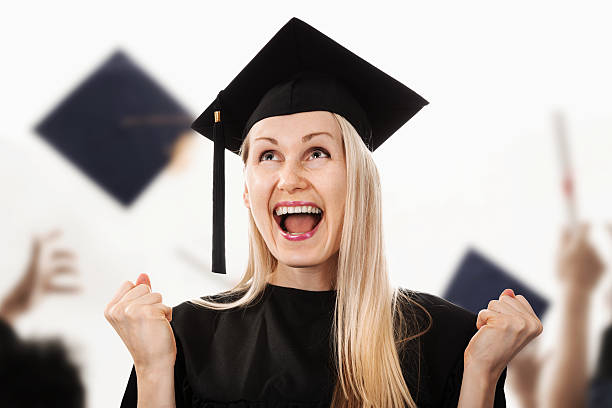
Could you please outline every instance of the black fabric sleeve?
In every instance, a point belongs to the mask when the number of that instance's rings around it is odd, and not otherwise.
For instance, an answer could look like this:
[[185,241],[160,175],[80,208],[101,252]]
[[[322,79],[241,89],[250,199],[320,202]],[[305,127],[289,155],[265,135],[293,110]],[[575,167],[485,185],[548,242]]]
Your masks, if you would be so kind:
[[137,380],[134,366],[132,366],[131,372],[128,381],[121,404],[120,408],[137,408]]
[[595,373],[590,382],[588,393],[588,407],[593,408],[608,407],[612,406],[612,324],[605,329],[603,334]]
[[[175,399],[176,408],[192,408],[192,389],[186,377],[185,364],[183,352],[179,340],[175,337],[177,349],[176,359],[174,369],[174,377]],[[132,368],[120,407],[123,408],[137,408],[137,378],[134,366]]]
[[612,380],[612,325],[607,327],[602,336],[601,346],[596,369],[594,377],[596,379],[605,379]]
[[505,388],[505,383],[507,372],[507,368],[505,368],[500,377],[497,383],[496,387],[494,403],[494,408],[505,408],[506,406],[505,391],[504,386]]

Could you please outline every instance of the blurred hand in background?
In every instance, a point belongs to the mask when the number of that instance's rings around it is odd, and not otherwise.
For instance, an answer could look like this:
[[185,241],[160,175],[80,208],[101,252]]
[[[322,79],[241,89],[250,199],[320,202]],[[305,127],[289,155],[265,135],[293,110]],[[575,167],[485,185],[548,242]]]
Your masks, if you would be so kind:
[[581,295],[585,296],[590,295],[601,277],[605,267],[599,255],[591,244],[588,239],[588,234],[590,228],[588,224],[582,224],[574,230],[569,227],[564,228],[559,246],[557,262],[558,275],[565,290],[570,291],[569,295]]
[[73,252],[56,246],[56,240],[61,236],[62,232],[56,229],[42,236],[33,238],[31,247],[30,258],[22,277],[0,304],[0,317],[9,323],[13,323],[15,319],[29,310],[44,296],[52,293],[73,294],[81,291],[81,287],[74,285],[61,285],[56,283],[58,275],[77,275],[76,256]]

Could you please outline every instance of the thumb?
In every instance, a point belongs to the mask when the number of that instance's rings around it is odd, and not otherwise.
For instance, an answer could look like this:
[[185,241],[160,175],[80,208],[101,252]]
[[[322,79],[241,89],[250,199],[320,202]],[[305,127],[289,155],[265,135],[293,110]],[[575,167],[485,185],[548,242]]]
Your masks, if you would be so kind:
[[144,284],[148,285],[151,290],[151,285],[150,280],[147,274],[143,273],[141,273],[138,277],[135,283],[136,285],[140,284]]

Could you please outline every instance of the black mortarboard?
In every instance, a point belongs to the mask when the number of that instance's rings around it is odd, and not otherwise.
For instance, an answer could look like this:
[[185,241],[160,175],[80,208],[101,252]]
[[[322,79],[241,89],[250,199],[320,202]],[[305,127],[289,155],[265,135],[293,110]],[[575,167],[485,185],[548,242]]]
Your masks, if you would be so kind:
[[191,117],[174,99],[121,51],[117,51],[55,108],[35,129],[40,135],[109,193],[124,205],[130,205],[142,191],[168,162],[174,144],[181,133],[189,129]]
[[264,118],[301,112],[322,110],[341,114],[355,127],[372,152],[386,140],[428,102],[413,91],[323,34],[297,18],[292,18],[239,73],[192,125],[194,129],[214,142],[213,209],[213,272],[225,273],[224,222],[224,147],[237,154],[246,135],[253,124]]
[[523,295],[529,302],[537,316],[541,319],[546,311],[549,303],[546,299],[478,252],[474,249],[469,249],[461,261],[443,297],[449,301],[475,313],[487,308],[490,300],[498,299],[503,290],[508,288],[513,290],[517,295]]

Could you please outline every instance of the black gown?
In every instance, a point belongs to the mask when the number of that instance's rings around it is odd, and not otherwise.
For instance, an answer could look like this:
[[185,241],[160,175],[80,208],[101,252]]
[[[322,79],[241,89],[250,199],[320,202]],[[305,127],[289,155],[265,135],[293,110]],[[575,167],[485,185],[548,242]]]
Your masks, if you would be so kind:
[[70,351],[63,340],[59,337],[30,339],[21,339],[9,323],[0,318],[0,407],[18,407],[22,408],[39,407],[81,408],[85,406],[85,386],[81,379],[80,367],[74,363],[70,357]]
[[[176,340],[177,352],[175,367],[175,395],[177,408],[263,408],[269,407],[316,408],[329,407],[335,382],[330,354],[330,334],[336,291],[310,291],[267,284],[260,300],[245,308],[222,311],[213,311],[185,302],[173,308],[172,326]],[[409,346],[400,354],[404,376],[410,391],[419,407],[457,407],[463,371],[463,351],[476,330],[476,315],[433,295],[407,291],[412,298],[427,309],[433,319],[432,328],[424,335],[409,342]],[[137,383],[133,365],[122,402],[121,408],[135,408],[137,404]],[[497,384],[494,407],[505,407],[504,383],[506,374],[505,369]],[[413,307],[405,313],[422,321],[426,316],[418,307]]]

